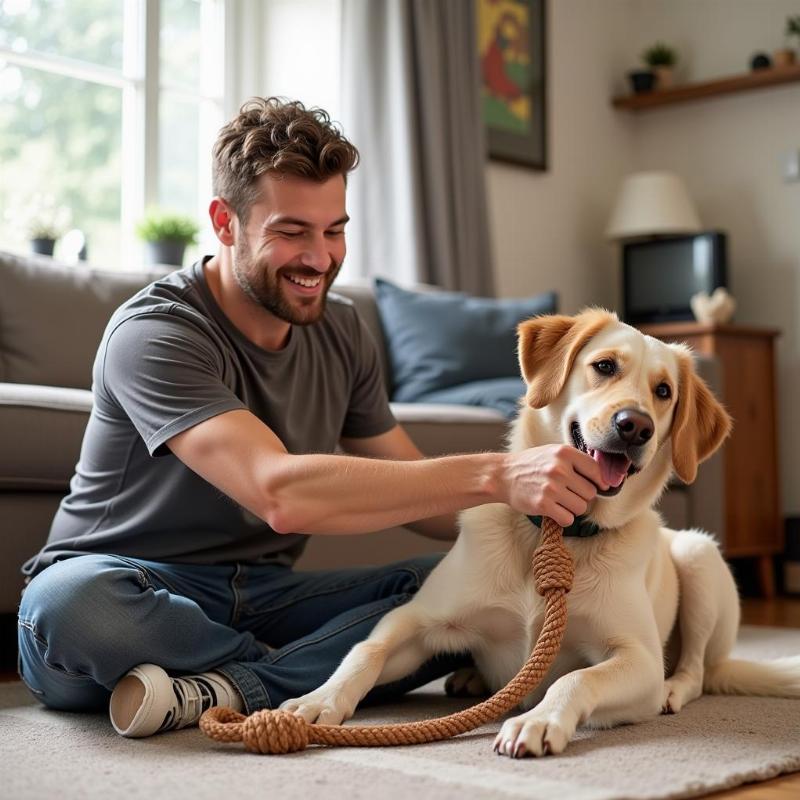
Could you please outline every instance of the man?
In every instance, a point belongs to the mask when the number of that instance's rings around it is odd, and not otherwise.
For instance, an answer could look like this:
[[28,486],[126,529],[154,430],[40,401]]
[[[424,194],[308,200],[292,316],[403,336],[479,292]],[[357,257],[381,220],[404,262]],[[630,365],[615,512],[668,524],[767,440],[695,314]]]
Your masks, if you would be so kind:
[[[391,415],[373,342],[350,303],[326,295],[345,257],[345,182],[359,155],[323,112],[272,98],[250,100],[219,135],[214,148],[214,196],[208,212],[220,245],[218,252],[143,289],[113,315],[102,339],[93,370],[94,405],[70,492],[55,517],[47,545],[23,567],[30,577],[19,610],[20,674],[34,694],[49,707],[84,711],[108,705],[113,726],[123,736],[139,737],[196,723],[202,711],[215,703],[251,712],[306,693],[325,681],[352,645],[366,637],[381,615],[410,598],[437,560],[424,557],[378,568],[312,573],[291,570],[309,535],[358,534],[406,523],[430,537],[454,539],[456,511],[486,502],[505,502],[526,513],[548,515],[566,526],[603,485],[596,462],[574,448],[543,447],[515,455],[488,453],[425,459]],[[452,669],[459,659],[433,659],[406,680],[375,689],[372,699],[408,690]]]

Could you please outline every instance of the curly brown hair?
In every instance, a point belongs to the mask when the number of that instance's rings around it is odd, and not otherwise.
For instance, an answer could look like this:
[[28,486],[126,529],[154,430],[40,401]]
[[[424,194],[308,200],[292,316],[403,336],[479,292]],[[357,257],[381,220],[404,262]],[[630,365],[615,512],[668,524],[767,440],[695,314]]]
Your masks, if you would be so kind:
[[343,135],[324,110],[317,108],[306,109],[300,101],[289,101],[276,97],[255,97],[242,104],[238,115],[221,129],[213,148],[213,192],[231,205],[242,224],[246,224],[251,205],[258,199],[258,177],[268,172],[280,175],[291,175],[321,182],[340,174],[346,179],[349,172],[358,165],[359,151]]

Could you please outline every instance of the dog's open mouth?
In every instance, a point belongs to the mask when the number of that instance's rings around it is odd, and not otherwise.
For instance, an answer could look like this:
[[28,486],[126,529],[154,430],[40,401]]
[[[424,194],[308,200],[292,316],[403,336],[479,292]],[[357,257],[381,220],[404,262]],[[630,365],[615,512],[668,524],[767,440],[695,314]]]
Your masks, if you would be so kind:
[[603,480],[610,485],[608,490],[598,490],[598,494],[602,496],[612,496],[617,494],[621,489],[627,477],[639,471],[633,463],[624,453],[599,450],[590,448],[586,444],[579,425],[577,421],[571,424],[571,433],[574,445],[578,449],[592,457],[599,465]]

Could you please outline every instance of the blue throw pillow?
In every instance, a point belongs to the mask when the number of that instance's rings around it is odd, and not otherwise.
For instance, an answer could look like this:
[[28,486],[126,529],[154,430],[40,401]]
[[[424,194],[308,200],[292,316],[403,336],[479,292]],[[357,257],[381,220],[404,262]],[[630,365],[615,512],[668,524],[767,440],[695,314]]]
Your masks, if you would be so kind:
[[516,349],[516,328],[519,322],[536,315],[556,312],[558,298],[553,291],[522,299],[501,299],[472,297],[460,292],[438,291],[422,292],[403,289],[383,279],[375,279],[375,293],[389,355],[393,390],[392,399],[401,402],[417,401],[433,392],[477,381],[499,378],[520,377]]

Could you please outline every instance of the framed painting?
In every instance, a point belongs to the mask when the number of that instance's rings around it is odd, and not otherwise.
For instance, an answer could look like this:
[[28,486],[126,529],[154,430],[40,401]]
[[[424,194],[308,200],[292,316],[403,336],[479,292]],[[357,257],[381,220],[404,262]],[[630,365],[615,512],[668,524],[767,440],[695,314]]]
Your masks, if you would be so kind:
[[487,131],[489,157],[541,170],[547,170],[547,160],[545,0],[477,0],[478,43],[481,72],[482,115]]

